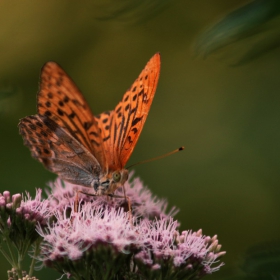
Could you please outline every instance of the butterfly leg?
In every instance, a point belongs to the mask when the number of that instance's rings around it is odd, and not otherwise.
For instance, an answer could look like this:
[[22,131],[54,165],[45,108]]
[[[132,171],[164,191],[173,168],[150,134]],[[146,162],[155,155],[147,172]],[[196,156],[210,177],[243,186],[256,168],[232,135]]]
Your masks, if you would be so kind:
[[[124,196],[120,196],[113,194],[103,194],[107,196],[107,197],[116,198],[123,198],[127,201],[128,205],[129,219],[132,226],[133,226],[132,219],[131,201],[129,197],[127,196],[126,195],[124,190]],[[78,201],[78,193],[81,193],[90,196],[98,196],[98,195],[85,192],[81,191],[77,191],[76,195],[75,204],[74,208],[75,212],[78,212],[78,206],[79,202]]]
[[126,200],[128,204],[129,215],[130,217],[130,221],[132,221],[132,215],[131,202],[129,197],[127,196],[126,195],[126,191],[124,185],[122,187],[123,189],[124,197]]
[[124,196],[120,196],[113,194],[108,194],[108,196],[116,198],[124,198],[127,202],[128,206],[129,218],[131,225],[133,226],[132,218],[132,214],[131,201],[129,197],[125,195]]
[[[128,213],[129,211],[131,217],[132,213],[131,206],[131,201],[129,197],[127,196],[126,195],[124,190],[124,196],[120,196],[113,194],[103,194],[107,196],[107,197],[114,198],[112,197],[117,198],[123,198],[127,201],[128,205]],[[76,196],[75,207],[74,209],[77,210],[79,209],[77,208],[76,207],[78,207],[78,193],[80,193],[84,194],[88,196],[100,196],[98,195],[89,193],[81,191],[77,191]]]
[[[79,209],[79,195],[80,191],[78,190],[76,190],[76,192],[74,204],[74,213],[78,213]],[[71,214],[71,222],[72,224],[75,218],[75,214],[72,216]]]
[[79,193],[81,193],[81,191],[77,190],[76,189],[76,193],[74,207],[74,212],[77,213],[78,212],[79,200]]
[[97,196],[97,195],[81,191],[82,190],[76,190],[76,193],[74,207],[74,212],[78,213],[76,212],[78,212],[79,200],[79,193],[80,193],[90,196]]

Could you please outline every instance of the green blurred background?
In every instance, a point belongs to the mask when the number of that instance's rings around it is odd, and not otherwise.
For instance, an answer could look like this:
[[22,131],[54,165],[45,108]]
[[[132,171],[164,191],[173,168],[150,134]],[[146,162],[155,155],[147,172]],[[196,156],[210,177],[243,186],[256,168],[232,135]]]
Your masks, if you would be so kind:
[[[255,245],[278,240],[280,233],[279,213],[280,153],[280,50],[276,46],[264,48],[252,54],[263,43],[272,40],[270,34],[277,22],[277,17],[264,26],[257,26],[258,32],[241,36],[227,42],[204,59],[202,51],[196,55],[198,38],[208,29],[232,11],[249,2],[240,0],[199,0],[195,1],[141,0],[99,0],[82,2],[76,1],[11,1],[1,1],[0,36],[0,132],[1,136],[0,161],[0,191],[9,190],[13,193],[28,191],[34,194],[36,188],[44,188],[55,176],[44,169],[42,165],[33,159],[18,133],[17,125],[20,118],[36,113],[36,95],[40,70],[44,63],[51,60],[58,62],[73,79],[85,96],[93,112],[98,113],[114,108],[126,90],[133,82],[152,55],[159,51],[163,60],[158,88],[150,113],[139,141],[129,163],[157,156],[183,145],[185,151],[161,160],[135,167],[136,173],[157,196],[167,198],[170,206],[175,205],[181,210],[177,216],[181,223],[181,230],[189,229],[196,230],[201,228],[206,235],[218,234],[219,240],[227,254],[222,260],[227,264],[207,279],[248,279],[241,269],[246,251]],[[60,276],[51,270],[44,269],[36,274],[39,279],[56,279]],[[10,267],[1,255],[0,264],[0,279],[6,279],[6,272]]]

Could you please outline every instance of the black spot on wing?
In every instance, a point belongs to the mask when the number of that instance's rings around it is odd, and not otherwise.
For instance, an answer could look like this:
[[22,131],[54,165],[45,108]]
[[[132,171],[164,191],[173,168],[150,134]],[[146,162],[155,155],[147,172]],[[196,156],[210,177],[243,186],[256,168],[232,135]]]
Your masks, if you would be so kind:
[[138,129],[137,128],[133,128],[131,131],[135,134],[137,133]]
[[39,147],[37,145],[35,148],[37,153],[40,155],[42,154],[42,153]]
[[97,134],[99,133],[97,133],[93,131],[88,134],[95,136],[96,137],[100,136]]
[[130,111],[130,115],[131,114],[135,113],[136,109],[136,107],[134,108]]
[[64,114],[64,112],[60,109],[58,107],[57,112],[60,116],[63,116]]
[[36,124],[38,126],[42,128],[43,126],[41,122],[37,121]]
[[72,99],[72,101],[76,106],[80,106],[81,108],[82,105],[78,100],[74,99]]
[[138,118],[135,118],[132,122],[132,127],[136,125],[136,124],[142,120],[143,116],[142,116]]
[[48,117],[49,117],[53,114],[51,112],[47,110],[48,111],[45,111],[44,115]]
[[41,131],[40,134],[45,137],[47,137],[47,133],[45,131]]
[[35,140],[33,137],[29,137],[29,139],[33,144],[37,144],[36,138]]
[[90,142],[96,146],[100,146],[100,144],[93,139],[89,140],[92,141]]
[[134,141],[132,141],[130,136],[127,137],[127,138],[130,144],[134,143],[132,142]]
[[31,123],[32,124],[29,124],[30,129],[31,129],[35,131],[36,130],[36,126],[35,125]]
[[84,122],[84,124],[83,125],[85,130],[87,130],[92,127],[93,123],[94,122]]
[[67,116],[72,119],[76,116],[76,115],[73,111],[72,113]]
[[144,89],[143,89],[138,93],[138,97],[139,96],[143,95],[144,91]]

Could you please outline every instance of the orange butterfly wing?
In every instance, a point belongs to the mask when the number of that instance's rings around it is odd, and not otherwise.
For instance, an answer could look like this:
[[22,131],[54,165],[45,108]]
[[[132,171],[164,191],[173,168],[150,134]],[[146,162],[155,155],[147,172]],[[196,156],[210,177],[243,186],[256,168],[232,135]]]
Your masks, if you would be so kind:
[[114,170],[123,169],[131,155],[141,133],[152,103],[155,93],[159,77],[160,69],[160,54],[156,53],[149,61],[131,87],[124,95],[121,102],[117,105],[113,111],[105,112],[95,117],[101,130],[106,161],[108,164],[109,170],[114,171]]
[[37,112],[39,115],[46,116],[51,119],[60,127],[64,129],[69,133],[90,152],[94,155],[103,169],[107,166],[103,145],[98,125],[87,103],[77,87],[71,79],[57,63],[53,62],[49,62],[44,65],[41,72],[40,89],[37,98]]

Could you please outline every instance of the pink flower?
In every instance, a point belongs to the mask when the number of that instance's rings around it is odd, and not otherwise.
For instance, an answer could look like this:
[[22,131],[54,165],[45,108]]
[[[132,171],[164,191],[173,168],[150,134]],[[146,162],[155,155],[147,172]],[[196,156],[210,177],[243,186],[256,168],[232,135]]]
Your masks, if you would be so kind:
[[44,240],[42,248],[42,253],[41,260],[57,261],[65,258],[70,260],[74,260],[83,257],[84,253],[86,258],[90,251],[91,253],[98,249],[100,245],[104,244],[112,249],[112,251],[119,253],[129,252],[132,247],[137,247],[140,241],[140,236],[138,233],[138,227],[134,227],[130,222],[128,213],[124,213],[122,209],[117,210],[100,206],[92,207],[91,203],[86,203],[80,211],[76,213],[75,212],[72,204],[72,214],[69,218],[67,211],[62,212],[58,211],[54,213],[57,222],[49,224],[47,230],[38,227],[38,231]]
[[42,190],[37,188],[36,193],[36,194],[34,199],[33,200],[28,192],[26,192],[26,196],[24,198],[21,202],[20,206],[16,209],[16,214],[21,215],[26,219],[32,222],[38,223],[42,225],[45,225],[47,220],[51,216],[50,209],[50,203],[48,200],[44,200],[42,197]]
[[[202,235],[202,231],[195,232],[189,231],[184,231],[180,234],[177,228],[177,221],[175,221],[171,218],[167,219],[165,218],[160,220],[150,222],[141,227],[142,231],[141,233],[144,239],[142,250],[136,254],[135,258],[139,266],[145,265],[151,268],[151,276],[155,274],[154,269],[160,267],[162,268],[168,265],[174,274],[181,273],[185,278],[189,274],[193,273],[198,277],[211,273],[219,269],[223,264],[214,265],[218,262],[218,258],[225,254],[225,252],[220,252],[221,247],[218,243],[217,237],[210,238]],[[159,270],[157,277],[162,278],[163,276]]]
[[[218,264],[219,258],[226,252],[220,252],[221,247],[215,235],[213,238],[203,236],[201,231],[196,232],[188,231],[178,232],[179,223],[171,216],[177,211],[175,207],[168,215],[166,211],[167,203],[163,200],[155,198],[138,178],[125,183],[126,193],[131,201],[133,214],[127,213],[123,207],[125,199],[115,198],[109,198],[105,196],[90,196],[79,193],[79,209],[76,213],[74,207],[77,191],[81,187],[57,180],[51,185],[52,194],[49,198],[53,211],[55,222],[49,222],[46,228],[38,227],[38,231],[43,239],[41,246],[41,255],[39,259],[48,266],[56,269],[62,273],[67,272],[77,279],[86,273],[90,279],[99,279],[109,271],[116,278],[126,275],[134,275],[135,279],[174,279],[184,279],[191,275],[199,278],[217,270],[224,264]],[[91,192],[94,190],[83,187],[83,191]],[[121,197],[122,191],[117,189],[116,194]]]
[[[152,194],[150,190],[146,187],[144,187],[142,181],[138,178],[131,179],[134,172],[129,173],[129,179],[124,185],[127,197],[130,199],[134,218],[138,217],[150,219],[157,217],[165,217],[174,216],[179,210],[173,206],[169,212],[166,211],[167,207],[167,203],[165,199],[160,199]],[[60,180],[58,177],[54,182],[49,183],[50,189],[46,191],[53,209],[61,209],[75,201],[78,190],[94,195],[94,189],[82,187]],[[114,208],[123,208],[125,205],[125,199],[115,198],[112,199],[105,196],[92,196],[78,193],[78,197],[85,202],[90,202],[96,206],[103,205]],[[124,196],[122,189],[121,188],[116,190],[115,194],[118,196]]]
[[[221,251],[217,236],[211,237],[202,235],[202,231],[178,231],[179,223],[173,217],[178,210],[174,207],[167,213],[167,202],[152,195],[151,191],[145,187],[139,178],[134,178],[125,183],[126,195],[131,200],[132,213],[128,212],[126,199],[102,196],[94,196],[94,190],[71,184],[58,179],[50,184],[50,188],[47,192],[48,198],[42,200],[42,191],[38,189],[33,200],[27,192],[24,198],[18,194],[11,196],[9,192],[0,193],[0,228],[7,238],[11,239],[19,251],[26,252],[31,244],[35,244],[34,251],[34,257],[50,267],[75,279],[160,279],[173,280],[187,279],[192,276],[198,279],[205,275],[217,271],[224,264],[219,262],[220,257],[226,253]],[[116,196],[123,196],[122,189],[117,189]],[[84,194],[78,191],[86,192],[92,195]]]

